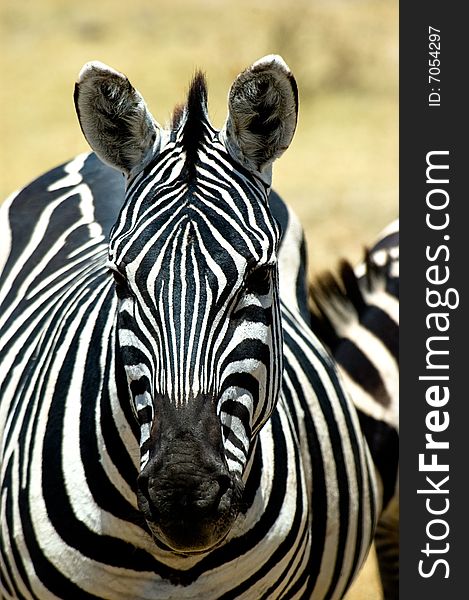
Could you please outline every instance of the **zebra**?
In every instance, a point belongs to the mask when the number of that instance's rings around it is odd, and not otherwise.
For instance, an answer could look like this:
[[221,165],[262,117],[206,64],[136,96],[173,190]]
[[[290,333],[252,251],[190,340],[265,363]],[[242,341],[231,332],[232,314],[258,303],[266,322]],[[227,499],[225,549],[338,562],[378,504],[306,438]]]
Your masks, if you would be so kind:
[[353,399],[363,431],[378,470],[383,492],[383,508],[378,522],[375,540],[379,566],[386,600],[399,598],[399,483],[398,479],[399,427],[399,224],[397,219],[383,230],[370,250],[366,250],[363,262],[354,270],[347,260],[341,260],[338,277],[329,271],[323,274],[310,286],[309,303],[311,314],[311,326],[329,350],[336,361],[344,382]]
[[299,95],[293,74],[280,56],[268,55],[241,72],[229,90],[227,120],[220,131],[209,123],[206,78],[198,71],[190,84],[186,105],[176,108],[169,126],[161,127],[125,75],[99,62],[87,63],[80,72],[74,93],[79,123],[94,153],[82,155],[47,173],[5,201],[1,208],[0,366],[2,379],[0,412],[1,484],[0,586],[2,598],[131,599],[292,598],[335,599],[343,597],[367,557],[384,501],[378,475],[355,409],[328,352],[312,330],[306,279],[306,248],[302,227],[291,209],[271,189],[272,163],[288,148],[296,127]]

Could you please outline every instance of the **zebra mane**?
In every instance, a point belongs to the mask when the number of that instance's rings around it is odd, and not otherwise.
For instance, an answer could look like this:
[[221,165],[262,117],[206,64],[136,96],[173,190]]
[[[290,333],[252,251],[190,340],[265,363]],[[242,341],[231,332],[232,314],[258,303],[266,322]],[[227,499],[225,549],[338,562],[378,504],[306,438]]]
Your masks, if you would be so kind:
[[189,178],[194,173],[199,149],[202,141],[206,132],[206,128],[209,123],[207,108],[207,102],[208,96],[205,76],[201,71],[197,71],[192,80],[189,88],[187,101],[186,105],[177,106],[174,110],[171,125],[173,130],[177,129],[183,124],[182,140],[184,149],[186,153],[186,168]]
[[337,275],[328,271],[319,276],[309,287],[309,305],[311,316],[311,325],[313,330],[333,354],[342,340],[341,331],[353,320],[361,321],[371,306],[366,301],[366,294],[386,288],[393,295],[398,296],[397,281],[391,276],[391,260],[389,256],[384,264],[379,264],[373,260],[372,255],[369,250],[365,248],[364,264],[365,270],[362,278],[358,278],[350,263],[345,260],[340,261]]

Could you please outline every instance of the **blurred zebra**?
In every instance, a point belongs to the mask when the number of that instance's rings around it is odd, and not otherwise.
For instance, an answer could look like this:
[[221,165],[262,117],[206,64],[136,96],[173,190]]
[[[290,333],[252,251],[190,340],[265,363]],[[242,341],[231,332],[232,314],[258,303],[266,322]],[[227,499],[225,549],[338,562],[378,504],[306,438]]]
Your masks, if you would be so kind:
[[205,79],[196,74],[185,107],[176,110],[169,128],[160,127],[125,76],[98,62],[84,66],[76,86],[75,103],[84,135],[101,159],[123,173],[125,180],[89,154],[47,173],[8,200],[1,208],[0,366],[2,379],[0,413],[1,485],[0,584],[2,598],[128,599],[173,598],[341,598],[366,558],[382,506],[382,494],[356,412],[341,386],[333,362],[310,328],[303,233],[295,216],[270,189],[272,163],[288,147],[296,126],[298,102],[295,80],[283,60],[271,54],[242,72],[230,88],[226,126],[217,132],[208,121]]
[[383,231],[371,249],[366,251],[364,261],[354,270],[347,261],[342,261],[338,277],[329,272],[320,277],[310,288],[310,302],[312,327],[329,349],[337,363],[346,387],[349,391],[356,407],[361,425],[379,473],[380,484],[383,490],[383,510],[378,523],[376,535],[376,549],[386,600],[399,597],[399,497],[398,492],[399,366],[399,224],[396,220]]

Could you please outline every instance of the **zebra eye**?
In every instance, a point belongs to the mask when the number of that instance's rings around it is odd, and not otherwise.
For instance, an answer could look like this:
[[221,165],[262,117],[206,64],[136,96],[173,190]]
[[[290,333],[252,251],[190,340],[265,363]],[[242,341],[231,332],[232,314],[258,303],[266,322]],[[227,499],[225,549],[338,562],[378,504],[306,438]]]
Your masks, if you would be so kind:
[[127,281],[123,274],[116,269],[112,268],[113,269],[109,269],[113,277],[115,285],[116,291],[118,297],[129,296],[130,292]]
[[270,284],[272,273],[272,267],[269,265],[265,265],[252,270],[249,274],[246,279],[245,283],[247,292],[258,295],[264,295],[268,293],[270,289]]

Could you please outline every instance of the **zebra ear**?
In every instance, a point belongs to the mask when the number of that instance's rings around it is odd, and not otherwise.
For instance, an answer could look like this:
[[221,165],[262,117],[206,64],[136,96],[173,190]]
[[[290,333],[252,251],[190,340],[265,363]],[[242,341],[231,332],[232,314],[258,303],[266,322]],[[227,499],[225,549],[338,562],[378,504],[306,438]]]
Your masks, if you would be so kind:
[[104,162],[128,175],[140,171],[148,162],[159,145],[161,128],[153,118],[139,92],[134,89],[127,77],[102,63],[96,61],[85,64],[80,73],[75,88],[74,100],[79,122],[85,137],[92,148]]
[[228,98],[228,116],[222,134],[228,150],[233,157],[250,170],[264,172],[288,147],[292,139],[296,126],[298,110],[298,94],[296,82],[289,68],[279,55],[269,55],[257,61],[237,77],[230,90]]

